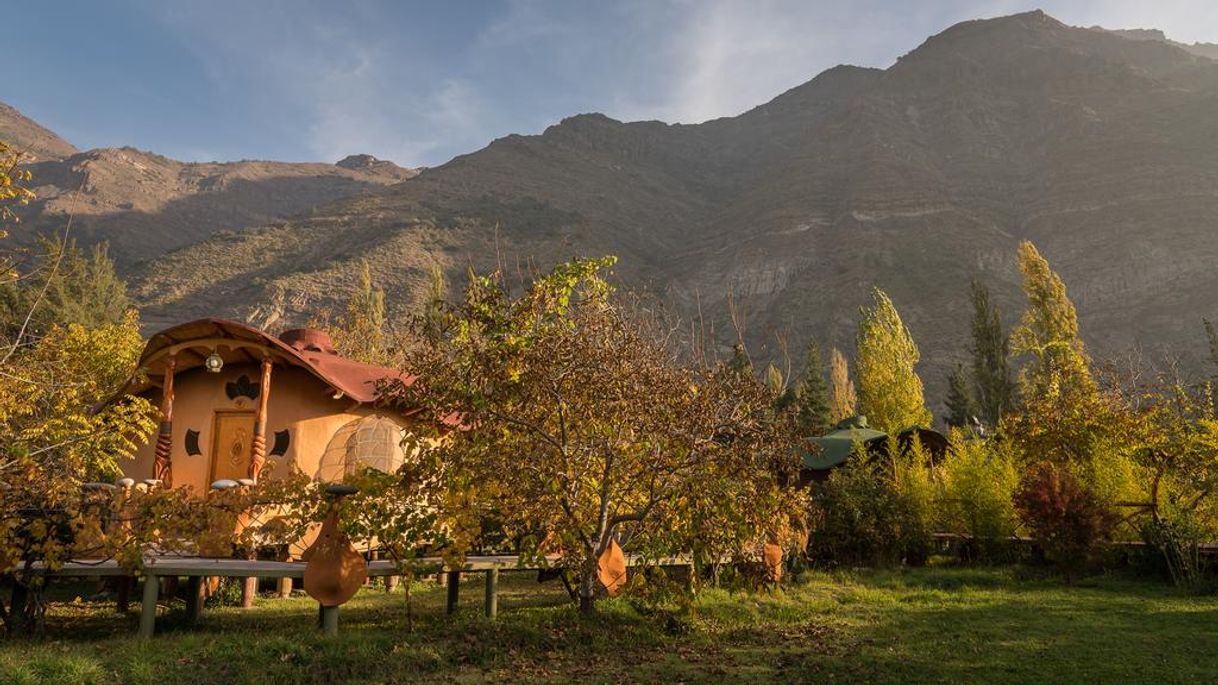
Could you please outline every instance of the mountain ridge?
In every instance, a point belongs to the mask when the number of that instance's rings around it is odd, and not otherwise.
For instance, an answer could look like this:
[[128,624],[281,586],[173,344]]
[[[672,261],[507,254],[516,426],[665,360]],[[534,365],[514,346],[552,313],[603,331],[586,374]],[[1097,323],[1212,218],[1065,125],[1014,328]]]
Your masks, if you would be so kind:
[[151,320],[168,322],[216,312],[272,327],[304,322],[320,309],[340,307],[366,260],[398,312],[414,311],[425,302],[429,271],[439,265],[458,288],[467,269],[503,265],[514,275],[579,255],[618,254],[617,280],[663,300],[688,320],[705,323],[722,351],[735,341],[732,311],[759,362],[799,356],[796,348],[815,335],[823,345],[852,350],[857,311],[876,284],[890,293],[923,350],[922,372],[932,403],[940,397],[946,371],[967,358],[968,284],[976,276],[990,285],[1009,325],[1023,306],[1014,254],[1019,240],[1032,239],[1062,274],[1079,308],[1085,339],[1101,358],[1134,349],[1181,356],[1189,369],[1201,365],[1200,317],[1213,315],[1218,283],[1209,266],[1218,256],[1218,120],[1218,64],[1169,42],[1069,26],[1039,12],[958,24],[930,37],[885,69],[837,66],[739,115],[695,124],[620,122],[596,112],[568,117],[537,135],[510,135],[409,179],[309,208],[296,216],[245,231],[224,233],[144,262],[134,270],[134,293]]
[[12,239],[27,245],[39,234],[57,234],[72,216],[74,236],[85,244],[107,241],[116,260],[125,271],[140,260],[154,258],[170,250],[198,242],[224,230],[239,230],[285,218],[323,203],[371,191],[413,177],[417,172],[368,155],[352,155],[334,164],[243,160],[224,162],[183,162],[132,147],[102,148],[81,151],[11,107],[0,102],[0,139],[10,140],[29,155],[23,166],[32,173],[36,198],[18,212],[22,220]]

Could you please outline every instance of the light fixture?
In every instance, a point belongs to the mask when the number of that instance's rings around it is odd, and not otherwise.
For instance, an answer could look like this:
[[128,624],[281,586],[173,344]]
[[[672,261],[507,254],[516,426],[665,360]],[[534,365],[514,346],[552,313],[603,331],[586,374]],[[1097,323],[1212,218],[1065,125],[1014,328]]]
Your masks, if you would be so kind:
[[208,372],[213,373],[218,373],[222,370],[224,363],[223,358],[219,355],[217,351],[213,350],[211,354],[205,359],[205,366]]

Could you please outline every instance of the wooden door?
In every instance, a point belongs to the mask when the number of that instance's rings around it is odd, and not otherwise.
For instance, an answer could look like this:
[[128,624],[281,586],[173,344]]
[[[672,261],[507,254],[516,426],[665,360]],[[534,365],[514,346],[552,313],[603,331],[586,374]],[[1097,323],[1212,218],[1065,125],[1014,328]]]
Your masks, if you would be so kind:
[[212,449],[212,482],[223,479],[237,480],[248,477],[252,454],[252,443],[254,432],[255,412],[215,412]]

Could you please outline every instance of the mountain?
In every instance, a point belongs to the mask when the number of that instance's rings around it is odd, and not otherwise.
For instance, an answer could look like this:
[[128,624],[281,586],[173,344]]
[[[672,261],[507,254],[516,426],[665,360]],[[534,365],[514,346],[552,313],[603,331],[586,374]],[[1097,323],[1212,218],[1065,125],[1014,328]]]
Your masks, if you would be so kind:
[[61,232],[69,216],[73,217],[73,235],[85,243],[107,241],[121,268],[206,239],[222,231],[234,231],[282,219],[321,204],[356,195],[413,177],[416,172],[367,155],[352,155],[336,164],[245,161],[222,163],[186,163],[132,148],[103,148],[82,152],[6,105],[0,104],[0,137],[34,156],[26,168],[32,172],[36,199],[20,212],[23,220],[14,238],[28,242],[40,234]]
[[33,161],[48,159],[60,159],[77,153],[76,148],[49,130],[26,117],[16,110],[4,103],[0,103],[0,139],[26,155]]
[[367,260],[398,310],[415,310],[424,300],[429,271],[438,264],[458,288],[469,265],[486,268],[498,262],[519,273],[577,255],[618,254],[620,282],[656,294],[690,320],[700,321],[725,348],[734,340],[729,313],[733,311],[759,363],[782,356],[782,337],[795,357],[809,336],[852,352],[855,320],[873,284],[888,290],[921,347],[930,401],[939,402],[948,368],[967,357],[970,278],[989,283],[1010,324],[1023,307],[1013,255],[1019,240],[1032,239],[1062,274],[1079,307],[1085,338],[1101,358],[1142,346],[1147,357],[1177,353],[1196,369],[1203,344],[1199,320],[1218,310],[1218,116],[1218,63],[1163,39],[1067,26],[1040,12],[960,23],[925,41],[886,70],[838,66],[742,115],[691,125],[616,121],[597,113],[573,116],[535,136],[509,136],[414,178],[242,232],[221,234],[142,264],[133,274],[136,295],[157,322],[221,313],[275,326],[306,320],[319,309],[339,306],[358,279],[360,261]]

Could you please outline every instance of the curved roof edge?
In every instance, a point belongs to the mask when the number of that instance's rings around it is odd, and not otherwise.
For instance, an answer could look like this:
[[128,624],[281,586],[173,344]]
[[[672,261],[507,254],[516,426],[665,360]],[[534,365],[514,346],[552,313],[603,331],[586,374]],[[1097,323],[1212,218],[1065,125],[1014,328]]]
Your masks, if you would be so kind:
[[226,364],[241,363],[258,363],[269,354],[290,364],[304,369],[336,391],[358,403],[371,403],[379,400],[378,383],[396,381],[409,385],[415,383],[416,377],[398,369],[359,362],[315,346],[294,346],[270,334],[240,322],[216,318],[205,318],[174,325],[158,332],[149,338],[139,359],[139,374],[134,375],[115,396],[140,393],[160,384],[152,381],[164,372],[169,356],[176,357],[176,373],[203,366],[205,358],[214,352],[220,354]]

